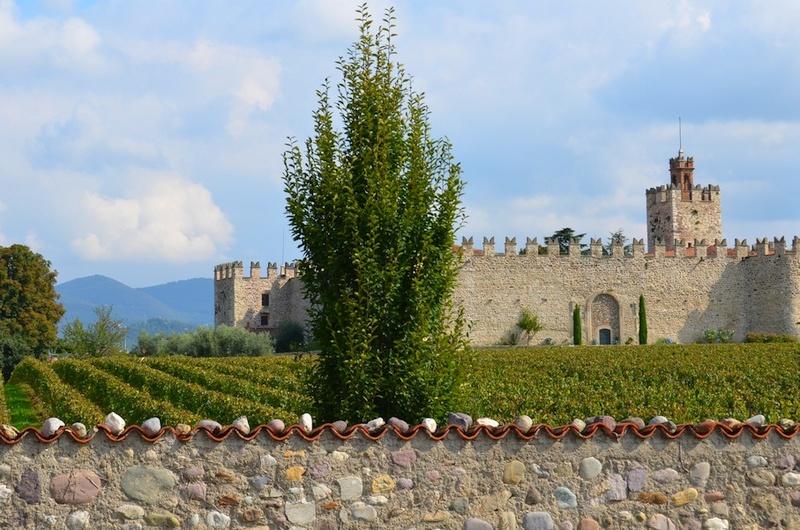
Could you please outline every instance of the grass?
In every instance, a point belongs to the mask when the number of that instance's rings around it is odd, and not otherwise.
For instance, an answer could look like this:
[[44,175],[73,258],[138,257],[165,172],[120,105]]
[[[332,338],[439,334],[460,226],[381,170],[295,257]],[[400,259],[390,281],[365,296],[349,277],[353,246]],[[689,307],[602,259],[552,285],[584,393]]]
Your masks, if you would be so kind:
[[9,411],[11,418],[11,424],[20,429],[30,426],[39,426],[42,422],[38,416],[24,388],[27,385],[15,384],[5,384],[4,389],[6,400],[6,405]]

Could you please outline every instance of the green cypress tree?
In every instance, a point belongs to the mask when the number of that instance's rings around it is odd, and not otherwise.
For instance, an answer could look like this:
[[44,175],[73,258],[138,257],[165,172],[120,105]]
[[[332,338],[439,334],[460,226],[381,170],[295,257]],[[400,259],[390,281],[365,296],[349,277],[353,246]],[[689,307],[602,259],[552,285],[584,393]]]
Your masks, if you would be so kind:
[[573,311],[573,341],[574,345],[582,345],[582,328],[580,310],[580,306],[576,304]]
[[453,250],[455,231],[465,218],[460,203],[463,185],[460,166],[454,162],[448,141],[432,138],[423,96],[412,91],[409,79],[395,57],[392,10],[388,10],[383,24],[375,28],[366,7],[359,8],[360,38],[337,64],[342,76],[335,106],[330,101],[328,84],[318,91],[319,105],[314,114],[315,132],[302,149],[292,142],[284,156],[287,212],[291,230],[303,253],[299,265],[310,306],[310,328],[320,350],[311,382],[318,420],[360,422],[379,416],[398,416],[416,422],[426,416],[442,420],[451,408],[466,345],[463,318],[451,302],[460,260]]
[[638,316],[639,318],[639,344],[643,345],[647,344],[647,336],[648,334],[645,301],[643,294],[641,294],[639,300]]

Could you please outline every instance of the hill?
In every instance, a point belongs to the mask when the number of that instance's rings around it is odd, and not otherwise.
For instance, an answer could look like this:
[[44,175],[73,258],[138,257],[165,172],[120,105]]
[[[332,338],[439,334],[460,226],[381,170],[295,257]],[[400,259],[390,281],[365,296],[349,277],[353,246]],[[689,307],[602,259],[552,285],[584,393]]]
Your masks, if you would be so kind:
[[127,326],[155,321],[169,321],[177,323],[179,327],[195,327],[203,325],[213,325],[213,280],[209,278],[198,278],[173,282],[144,288],[133,288],[113,279],[100,275],[94,275],[58,284],[55,289],[61,296],[60,301],[67,311],[60,323],[62,326],[76,318],[85,323],[95,322],[94,307],[104,305],[113,307],[113,317],[124,320]]

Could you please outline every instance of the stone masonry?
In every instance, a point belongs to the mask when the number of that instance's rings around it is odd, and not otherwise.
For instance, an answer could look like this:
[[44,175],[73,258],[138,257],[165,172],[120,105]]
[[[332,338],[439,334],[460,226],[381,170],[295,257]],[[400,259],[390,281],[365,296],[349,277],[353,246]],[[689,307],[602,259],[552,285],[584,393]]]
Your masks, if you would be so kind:
[[372,432],[361,427],[342,433],[329,426],[306,433],[297,426],[279,434],[260,427],[248,434],[228,430],[215,437],[200,429],[181,435],[168,429],[148,438],[132,427],[118,437],[102,432],[83,440],[65,431],[46,441],[27,429],[20,440],[0,439],[0,527],[20,529],[66,528],[70,530],[168,528],[223,529],[227,528],[336,530],[341,529],[563,530],[632,529],[800,529],[800,448],[795,427],[788,431],[773,426],[728,430],[714,423],[679,427],[675,434],[658,426],[640,428],[621,424],[610,430],[593,426],[591,431],[535,426],[526,431],[510,426],[429,433],[423,428],[404,433],[390,429]]
[[[572,308],[580,306],[585,344],[634,341],[637,337],[639,295],[645,295],[650,342],[662,338],[683,343],[699,341],[707,329],[733,331],[733,340],[741,341],[749,331],[797,335],[800,318],[800,238],[795,238],[789,249],[784,238],[760,239],[751,247],[746,240],[735,240],[731,247],[722,236],[720,187],[694,185],[694,160],[681,151],[670,162],[670,185],[646,190],[648,252],[642,239],[634,239],[632,254],[625,254],[621,245],[612,245],[610,256],[605,253],[599,240],[592,239],[587,255],[577,251],[579,245],[571,245],[569,255],[560,255],[557,241],[546,241],[547,254],[539,254],[538,240],[528,238],[522,250],[514,238],[506,238],[501,252],[495,249],[494,238],[484,238],[483,249],[476,249],[471,237],[455,248],[464,258],[454,295],[470,324],[470,340],[475,346],[498,344],[512,333],[523,310],[528,309],[537,315],[545,328],[533,341],[572,342]],[[270,327],[286,318],[305,322],[308,306],[294,268],[286,266],[281,275],[270,273],[265,279],[251,272],[250,278],[243,277],[241,262],[215,267],[215,323],[258,329],[259,316],[268,312]],[[265,292],[269,294],[270,307],[259,306]]]

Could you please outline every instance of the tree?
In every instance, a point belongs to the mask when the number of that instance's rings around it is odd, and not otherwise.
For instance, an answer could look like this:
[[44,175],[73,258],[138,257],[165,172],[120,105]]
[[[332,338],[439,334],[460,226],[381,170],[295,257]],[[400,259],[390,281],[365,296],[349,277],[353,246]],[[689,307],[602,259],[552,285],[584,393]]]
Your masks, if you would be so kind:
[[582,345],[582,327],[580,311],[580,306],[576,304],[573,310],[573,344],[578,346]]
[[628,244],[629,237],[625,236],[622,228],[620,228],[616,231],[610,233],[607,244],[603,246],[603,253],[610,256],[612,244],[619,244],[622,246],[624,254],[631,254],[633,250],[632,244]]
[[402,416],[417,421],[426,416],[442,418],[448,413],[457,385],[457,371],[463,362],[457,355],[466,351],[463,316],[453,308],[452,296],[460,259],[452,250],[456,231],[464,217],[460,202],[463,187],[460,165],[454,163],[449,142],[432,138],[423,96],[414,92],[402,67],[395,59],[393,12],[388,9],[384,22],[373,33],[373,22],[365,6],[359,9],[360,37],[337,63],[342,76],[335,106],[331,103],[328,82],[318,91],[319,105],[314,114],[315,134],[305,142],[305,153],[293,141],[284,155],[287,212],[292,233],[304,254],[299,264],[310,306],[310,328],[320,349],[311,383],[318,416],[323,420],[363,421],[378,416]]
[[291,320],[285,320],[280,322],[275,334],[275,352],[285,352],[298,351],[305,346],[305,331],[301,323]]
[[[586,234],[575,234],[573,229],[569,227],[565,227],[553,233],[549,239],[558,241],[560,254],[568,254],[571,243],[574,238],[581,240]],[[583,249],[587,244],[580,243],[580,248]]]
[[539,319],[538,315],[533,313],[531,310],[526,308],[522,310],[521,315],[517,323],[517,326],[524,335],[527,344],[529,344],[531,339],[540,331],[544,328]]
[[639,306],[638,310],[639,324],[639,330],[638,334],[639,344],[643,345],[647,345],[647,336],[648,334],[645,301],[643,294],[641,294],[639,298]]
[[200,327],[191,332],[181,333],[174,333],[168,336],[162,332],[151,335],[146,331],[142,331],[138,336],[137,343],[131,351],[132,355],[145,356],[181,355],[195,357],[261,356],[274,353],[273,340],[269,334],[254,333],[242,328],[229,327],[224,325],[214,328]]
[[43,356],[57,343],[57,324],[65,310],[57,301],[59,297],[55,290],[57,272],[50,269],[51,263],[25,245],[14,244],[9,247],[0,247],[0,339],[2,343],[3,365],[4,373],[25,355]]
[[59,341],[59,348],[62,352],[79,357],[96,357],[113,355],[122,353],[124,346],[124,341],[128,331],[122,319],[112,318],[113,306],[97,306],[92,309],[97,317],[96,321],[86,326],[79,319],[75,319],[67,324],[62,331],[62,337]]

